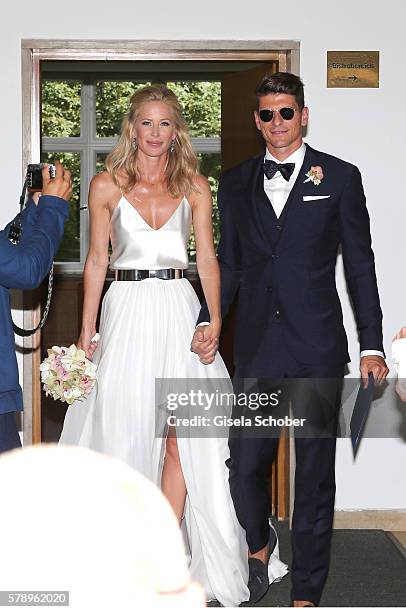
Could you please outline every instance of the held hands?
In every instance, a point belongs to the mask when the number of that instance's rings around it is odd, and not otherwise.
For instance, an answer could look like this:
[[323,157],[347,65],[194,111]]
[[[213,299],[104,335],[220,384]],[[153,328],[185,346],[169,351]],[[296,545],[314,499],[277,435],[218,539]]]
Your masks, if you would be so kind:
[[85,351],[86,356],[90,361],[93,359],[93,355],[97,347],[98,343],[100,337],[98,333],[95,333],[95,330],[91,331],[82,330],[79,338],[76,344],[77,348]]
[[221,322],[212,322],[208,325],[204,325],[197,327],[194,333],[191,344],[191,351],[196,353],[199,357],[199,360],[205,365],[211,364],[214,360],[218,347],[221,328]]
[[382,385],[386,379],[389,372],[389,370],[383,357],[376,355],[368,355],[361,358],[360,365],[360,369],[363,387],[366,388],[368,387],[368,373],[372,371],[374,378],[376,385]]
[[49,172],[49,166],[46,164],[42,170],[42,180],[43,182],[42,195],[56,196],[68,201],[72,194],[72,188],[71,173],[63,167],[59,161],[55,161],[55,177],[50,179]]

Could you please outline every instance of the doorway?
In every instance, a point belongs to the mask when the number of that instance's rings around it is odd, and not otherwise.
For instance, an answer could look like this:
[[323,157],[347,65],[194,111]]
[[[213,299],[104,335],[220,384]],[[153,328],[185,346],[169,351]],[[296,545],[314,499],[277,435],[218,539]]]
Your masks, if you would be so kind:
[[[263,144],[257,135],[252,118],[255,85],[263,74],[281,69],[299,73],[299,43],[292,41],[164,41],[158,42],[48,41],[22,41],[23,77],[23,166],[56,153],[65,155],[64,161],[78,169],[75,190],[76,205],[72,210],[65,241],[62,247],[56,269],[55,290],[50,318],[42,333],[26,340],[27,353],[24,358],[24,442],[28,444],[56,440],[64,417],[64,406],[49,405],[41,392],[37,371],[45,348],[54,344],[72,343],[77,339],[80,322],[83,291],[81,277],[87,245],[87,213],[78,211],[81,206],[85,209],[88,184],[91,177],[103,165],[103,158],[114,143],[115,130],[97,134],[97,93],[101,83],[127,83],[165,82],[178,84],[218,83],[220,87],[220,130],[212,134],[195,134],[193,143],[201,162],[201,172],[209,175],[215,201],[218,172],[262,151]],[[53,82],[81,83],[80,99],[87,113],[87,120],[83,119],[81,106],[78,130],[72,134],[45,134],[42,108],[43,94],[48,83]],[[287,439],[281,444],[277,461],[272,470],[273,510],[280,519],[289,515],[289,444]],[[27,298],[24,305],[24,326],[34,326],[41,313],[41,289]],[[231,372],[232,365],[233,312],[223,328],[221,352]],[[189,277],[199,294],[200,289],[195,269],[192,264]],[[69,317],[59,317],[60,308],[69,309]]]

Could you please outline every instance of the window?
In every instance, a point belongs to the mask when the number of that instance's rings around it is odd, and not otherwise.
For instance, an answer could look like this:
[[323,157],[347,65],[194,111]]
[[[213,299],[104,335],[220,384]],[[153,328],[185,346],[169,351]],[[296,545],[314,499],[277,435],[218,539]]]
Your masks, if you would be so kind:
[[[193,80],[180,75],[179,79],[164,74],[152,75],[148,78],[110,74],[94,72],[72,72],[73,66],[48,66],[45,61],[42,79],[42,161],[50,162],[58,158],[72,173],[74,186],[72,202],[63,240],[56,258],[59,268],[67,272],[82,271],[88,248],[88,223],[87,200],[89,184],[93,175],[103,170],[106,157],[117,141],[123,115],[128,109],[129,99],[136,89],[152,82],[165,82],[176,93],[183,107],[185,117],[190,129],[192,144],[200,162],[200,172],[208,178],[212,189],[214,204],[213,216],[216,242],[219,234],[216,201],[218,180],[221,169],[221,82],[217,80]],[[189,247],[191,261],[195,261],[195,244],[192,234]]]

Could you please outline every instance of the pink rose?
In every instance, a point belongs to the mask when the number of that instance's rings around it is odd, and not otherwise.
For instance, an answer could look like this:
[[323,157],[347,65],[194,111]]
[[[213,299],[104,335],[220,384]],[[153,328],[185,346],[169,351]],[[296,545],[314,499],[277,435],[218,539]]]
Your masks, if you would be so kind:
[[311,173],[316,176],[319,180],[322,180],[324,177],[323,171],[321,167],[319,166],[312,166],[311,169]]

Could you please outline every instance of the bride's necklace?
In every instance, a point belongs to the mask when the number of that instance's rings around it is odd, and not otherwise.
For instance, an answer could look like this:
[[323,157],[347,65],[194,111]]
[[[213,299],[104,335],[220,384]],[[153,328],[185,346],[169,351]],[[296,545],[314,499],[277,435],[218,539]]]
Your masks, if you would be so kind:
[[133,200],[134,200],[140,203],[141,204],[143,204],[143,201],[136,197],[135,195],[129,194],[132,201]]
[[[145,179],[144,178],[143,182],[152,187],[154,187],[158,185],[163,183],[163,177],[160,177],[160,178],[154,181],[149,181]],[[145,204],[145,200],[143,200],[139,198],[134,194],[129,193],[128,195],[133,199],[141,204]]]

